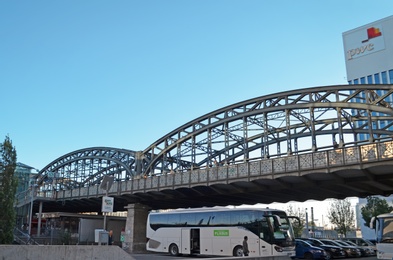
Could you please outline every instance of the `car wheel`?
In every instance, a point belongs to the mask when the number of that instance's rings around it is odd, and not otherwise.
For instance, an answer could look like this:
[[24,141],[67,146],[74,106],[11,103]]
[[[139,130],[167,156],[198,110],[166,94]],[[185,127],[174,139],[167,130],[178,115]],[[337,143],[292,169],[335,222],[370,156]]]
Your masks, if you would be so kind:
[[233,251],[233,256],[237,256],[238,257],[243,256],[243,251],[242,246],[236,246]]
[[179,250],[177,245],[175,244],[171,244],[169,247],[169,251],[170,255],[174,256],[178,256],[179,254]]

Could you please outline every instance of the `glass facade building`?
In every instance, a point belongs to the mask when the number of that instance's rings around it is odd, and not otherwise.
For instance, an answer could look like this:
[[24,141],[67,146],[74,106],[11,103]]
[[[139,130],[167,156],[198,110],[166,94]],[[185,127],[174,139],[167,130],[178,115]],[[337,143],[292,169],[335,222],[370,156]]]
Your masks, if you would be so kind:
[[[385,18],[368,24],[343,33],[343,40],[347,78],[348,84],[393,84],[393,15]],[[385,121],[380,121],[377,123],[373,123],[372,127],[376,129],[385,127],[391,122]],[[370,136],[367,134],[361,134],[357,137],[358,141],[369,140]],[[393,104],[393,96],[389,96],[384,99],[391,107]],[[367,97],[359,96],[358,102],[361,102]],[[367,125],[366,122],[358,122],[359,125],[363,124]],[[373,112],[372,116],[378,116],[378,113]],[[385,93],[375,93],[380,96]]]
[[[393,84],[393,15],[343,33],[343,40],[347,78],[348,84]],[[361,230],[362,238],[375,239],[375,231],[366,226],[360,212],[362,206],[365,206],[367,202],[366,198],[360,198],[358,204],[356,205],[357,225]],[[386,121],[380,121],[377,123],[373,122],[372,128],[384,128],[392,122]],[[366,141],[370,139],[370,135],[362,134],[358,136],[358,141]],[[388,96],[385,100],[389,106],[393,107],[393,96]],[[384,197],[378,196],[379,198],[386,199],[390,205],[393,197]],[[364,100],[365,96],[361,96],[358,101]],[[378,113],[373,112],[372,116],[378,116]],[[385,93],[376,93],[382,95]]]

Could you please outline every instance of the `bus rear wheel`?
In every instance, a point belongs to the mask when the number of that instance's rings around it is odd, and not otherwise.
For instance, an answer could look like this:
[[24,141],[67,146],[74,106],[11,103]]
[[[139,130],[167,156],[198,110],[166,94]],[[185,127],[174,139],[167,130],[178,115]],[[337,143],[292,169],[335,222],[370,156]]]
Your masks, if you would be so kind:
[[174,256],[178,256],[179,254],[179,250],[177,245],[175,244],[171,244],[169,247],[169,251],[170,255]]
[[238,257],[243,256],[243,250],[242,246],[236,246],[233,251],[233,256],[237,256]]

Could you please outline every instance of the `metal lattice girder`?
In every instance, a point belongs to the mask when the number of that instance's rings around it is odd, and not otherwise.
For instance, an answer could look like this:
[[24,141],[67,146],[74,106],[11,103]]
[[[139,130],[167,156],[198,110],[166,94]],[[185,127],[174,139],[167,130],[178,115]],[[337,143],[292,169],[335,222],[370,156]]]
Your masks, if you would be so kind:
[[127,180],[140,175],[156,175],[172,171],[180,171],[213,165],[217,161],[217,163],[246,161],[283,156],[332,148],[336,139],[342,145],[356,144],[365,140],[360,141],[359,135],[371,135],[372,141],[391,136],[393,120],[392,97],[393,85],[339,85],[295,90],[263,96],[244,101],[216,110],[189,122],[176,129],[159,139],[144,150],[139,152],[122,149],[99,147],[82,149],[60,157],[41,170],[39,181],[42,189],[60,190],[91,186],[99,184],[104,175],[113,175],[117,181]]
[[[371,122],[385,122],[372,130],[372,135],[382,138],[391,135],[391,129],[393,114],[391,103],[393,90],[391,85],[340,85],[296,90],[259,97],[234,104],[212,112],[196,119],[176,129],[144,150],[144,173],[149,174],[157,174],[174,169],[181,170],[185,167],[202,167],[207,164],[212,164],[214,160],[227,161],[246,160],[260,156],[266,156],[266,151],[269,151],[268,157],[277,156],[304,151],[309,151],[333,145],[333,140],[337,140],[347,143],[353,143],[357,141],[360,134],[369,134]],[[290,144],[296,142],[296,150],[288,151],[280,147],[280,143]],[[264,120],[268,121],[264,127]]]
[[95,147],[78,150],[63,156],[54,161],[41,170],[39,175],[38,184],[44,186],[40,189],[45,190],[51,189],[56,190],[70,189],[78,187],[86,187],[99,184],[104,176],[109,175],[114,176],[117,181],[122,181],[130,179],[136,175],[135,166],[135,158],[136,152],[129,150],[104,147]]

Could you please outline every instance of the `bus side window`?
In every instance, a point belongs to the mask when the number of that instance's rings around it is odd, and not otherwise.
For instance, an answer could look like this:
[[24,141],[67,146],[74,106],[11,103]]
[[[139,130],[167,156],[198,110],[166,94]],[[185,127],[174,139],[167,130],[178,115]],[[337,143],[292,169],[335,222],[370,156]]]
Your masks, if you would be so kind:
[[157,230],[158,228],[167,227],[168,225],[168,216],[166,215],[151,215],[150,220],[150,225],[153,230]]
[[181,214],[180,219],[181,224],[185,226],[194,226],[196,225],[195,218],[195,214],[185,213],[183,214]]
[[237,212],[230,212],[230,221],[231,225],[239,225],[240,223],[240,216],[241,215],[237,214]]
[[264,217],[261,222],[261,229],[260,238],[264,239],[266,241],[270,241],[272,236],[273,231],[269,223],[268,224],[268,220]]
[[168,214],[168,226],[173,227],[180,226],[180,214]]
[[209,218],[209,213],[196,213],[195,220],[196,225],[199,226],[201,225],[206,226],[207,224],[207,222]]

